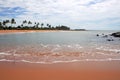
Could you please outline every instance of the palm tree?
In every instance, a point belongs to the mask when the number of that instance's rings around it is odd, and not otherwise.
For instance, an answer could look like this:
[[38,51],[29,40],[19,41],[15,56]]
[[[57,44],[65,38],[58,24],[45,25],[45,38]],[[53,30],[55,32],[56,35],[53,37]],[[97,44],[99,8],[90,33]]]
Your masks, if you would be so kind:
[[3,28],[2,23],[1,21],[0,23],[0,29],[2,29]]
[[47,25],[48,26],[49,26],[48,22]]
[[23,27],[23,24],[21,24],[21,27]]
[[25,19],[23,22],[23,25],[27,23],[27,21]]
[[51,29],[51,25],[49,24],[47,24],[47,26],[50,30]]
[[41,29],[44,25],[44,23],[41,23]]
[[16,24],[15,19],[13,17],[11,20],[11,26],[12,28],[12,24]]
[[47,26],[50,28],[48,29],[51,29],[51,25]]
[[32,23],[30,20],[28,23],[28,25],[29,27]]
[[3,27],[6,27],[6,21],[3,21],[2,25],[3,23]]
[[[10,21],[8,20],[6,20],[6,24],[10,23]],[[8,27],[7,25],[6,27]]]
[[39,22],[36,24],[36,28],[38,28],[40,23]]

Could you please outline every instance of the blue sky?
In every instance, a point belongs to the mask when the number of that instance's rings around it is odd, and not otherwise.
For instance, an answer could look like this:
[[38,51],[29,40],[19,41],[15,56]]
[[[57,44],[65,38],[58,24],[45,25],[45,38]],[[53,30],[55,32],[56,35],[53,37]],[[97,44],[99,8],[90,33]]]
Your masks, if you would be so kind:
[[120,0],[0,0],[0,20],[15,18],[17,20],[21,21],[26,19],[27,20],[35,21],[40,22],[48,23],[54,25],[62,25],[60,24],[66,25],[74,29],[75,28],[83,28],[87,29],[108,30],[120,30]]

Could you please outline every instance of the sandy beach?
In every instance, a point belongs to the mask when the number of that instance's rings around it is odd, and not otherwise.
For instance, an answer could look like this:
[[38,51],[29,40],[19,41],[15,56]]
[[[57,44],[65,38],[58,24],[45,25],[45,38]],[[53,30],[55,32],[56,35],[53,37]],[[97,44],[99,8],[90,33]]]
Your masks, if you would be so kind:
[[[0,80],[120,80],[120,62],[119,55],[120,57],[119,50],[119,44],[115,46],[116,45],[109,45],[109,47],[104,44],[99,43],[103,46],[94,46],[92,45],[87,48],[78,44],[72,45],[71,44],[65,45],[59,44],[56,41],[64,39],[63,42],[65,41],[68,42],[70,40],[74,39],[80,41],[78,40],[81,40],[81,38],[86,38],[83,40],[90,39],[80,36],[85,34],[79,33],[75,34],[71,33],[72,34],[68,33],[66,38],[66,33],[59,34],[55,33],[58,35],[53,34],[45,33],[44,36],[40,35],[32,34],[34,35],[29,34],[19,35],[9,35],[5,36],[1,35],[1,43],[0,48],[1,52],[0,57]],[[7,34],[11,33],[24,32],[35,32],[33,31],[40,32],[46,32],[47,30],[4,30],[0,30],[0,33]],[[49,63],[44,64],[40,63],[25,63],[30,61],[33,62],[47,62],[62,61],[62,62],[47,64]],[[50,42],[56,42],[55,45],[50,45],[40,44],[39,40],[40,41],[44,41],[40,43],[45,43]],[[86,60],[80,61],[69,62],[69,61],[74,60],[82,60],[83,58]],[[85,44],[85,43],[89,44],[89,42],[80,42]],[[47,31],[57,31],[55,30],[49,30]],[[92,47],[92,51],[90,50],[88,49]],[[91,58],[96,59],[94,60],[90,60]],[[70,53],[66,52],[68,51],[72,51]],[[22,62],[22,60],[26,61],[27,62]],[[94,38],[97,40],[100,38]],[[96,44],[98,44],[98,41],[96,41]],[[15,61],[12,62],[13,58],[16,62]],[[24,44],[27,46],[22,45],[20,44]],[[71,38],[69,37],[68,36],[72,36]],[[50,54],[48,56],[47,52],[48,53]],[[79,34],[78,36],[75,35]],[[73,40],[73,44],[74,42],[74,40]],[[93,35],[92,33],[91,36]],[[53,37],[48,37],[51,36]],[[81,52],[84,51],[86,52]],[[57,54],[55,53],[58,52]],[[19,62],[16,61],[21,61]]]
[[49,64],[36,64],[20,63],[16,63],[0,62],[0,79],[3,80],[120,80],[120,66],[119,61],[113,61],[95,62],[89,61],[91,62],[82,61],[84,62],[65,63]]
[[120,0],[0,0],[0,80],[120,80]]
[[61,31],[59,30],[0,30],[0,33],[4,33],[7,34],[12,33],[25,32],[52,32]]

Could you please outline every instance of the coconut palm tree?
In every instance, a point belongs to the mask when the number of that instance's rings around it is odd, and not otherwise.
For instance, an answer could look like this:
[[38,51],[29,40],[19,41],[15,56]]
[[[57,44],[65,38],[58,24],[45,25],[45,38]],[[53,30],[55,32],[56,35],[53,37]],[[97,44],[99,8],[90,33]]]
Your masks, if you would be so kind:
[[6,21],[4,21],[2,23],[4,29],[6,26]]
[[41,23],[41,29],[44,25],[44,23]]
[[28,23],[27,22],[25,19],[23,22],[23,26]]
[[13,17],[11,20],[11,28],[13,24],[16,24],[15,19]]
[[51,29],[51,25],[49,24],[47,24],[47,26],[50,30]]
[[30,20],[28,23],[28,25],[29,27],[32,23]]
[[36,28],[38,28],[40,23],[39,22],[36,24]]
[[[6,20],[6,24],[10,23],[10,21],[8,20]],[[7,24],[6,27],[8,27]]]
[[3,29],[2,22],[0,22],[0,29]]
[[50,28],[48,29],[51,29],[51,25],[47,26]]

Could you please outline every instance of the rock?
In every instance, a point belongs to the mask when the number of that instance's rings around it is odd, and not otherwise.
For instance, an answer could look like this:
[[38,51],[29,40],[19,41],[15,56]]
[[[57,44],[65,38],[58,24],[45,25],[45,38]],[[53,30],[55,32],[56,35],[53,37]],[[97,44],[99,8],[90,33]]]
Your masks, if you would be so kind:
[[104,35],[104,33],[101,34]]
[[108,36],[109,35],[104,35],[103,38],[107,38]]
[[111,36],[118,37],[120,37],[120,32],[115,32],[117,33],[112,33]]
[[115,41],[112,39],[107,39],[107,41]]
[[99,34],[95,35],[98,36],[99,36]]

